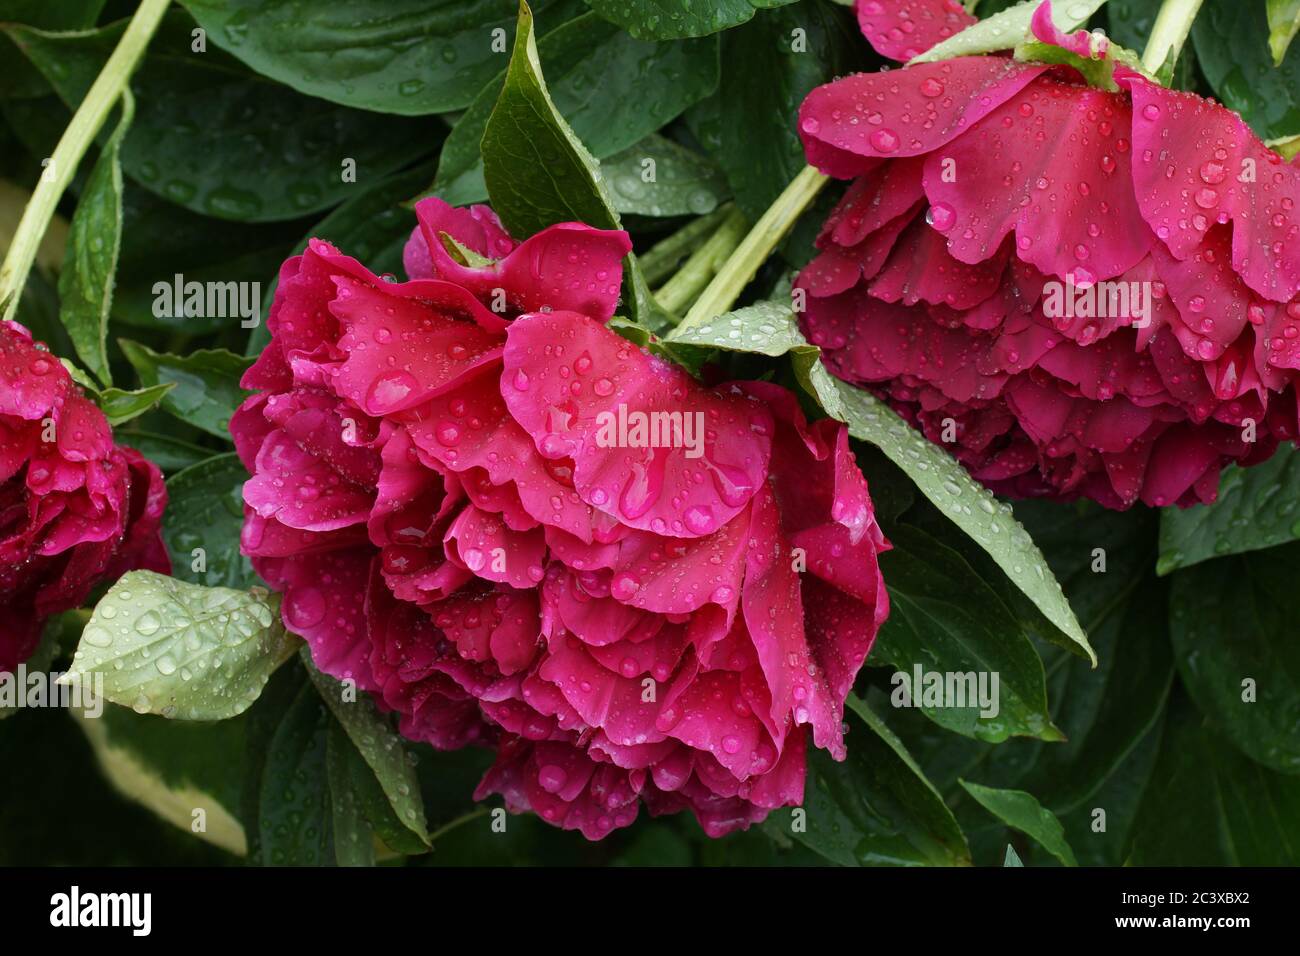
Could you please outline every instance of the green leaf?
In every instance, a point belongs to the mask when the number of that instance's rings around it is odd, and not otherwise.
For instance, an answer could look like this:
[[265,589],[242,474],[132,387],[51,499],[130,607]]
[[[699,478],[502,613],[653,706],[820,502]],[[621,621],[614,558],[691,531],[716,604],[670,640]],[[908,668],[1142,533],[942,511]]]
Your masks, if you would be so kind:
[[332,722],[327,735],[327,771],[329,787],[329,800],[332,817],[332,839],[337,863],[341,866],[373,866],[375,862],[374,831],[363,815],[358,794],[353,787],[351,764],[362,761],[338,722]]
[[[670,43],[639,41],[590,13],[558,26],[537,39],[538,56],[545,69],[546,85],[555,107],[590,153],[602,160],[637,144],[717,88],[719,73],[717,39]],[[504,69],[478,95],[453,128],[443,148],[434,185],[430,191],[456,206],[487,199],[480,146],[489,118],[503,87]]]
[[[938,44],[909,61],[910,63],[931,62],[959,56],[979,55],[1013,48],[1022,42],[1034,39],[1030,24],[1034,13],[1040,4],[1040,0],[1025,0],[1018,4],[995,13]],[[1106,0],[1071,0],[1053,4],[1052,18],[1057,28],[1070,33],[1087,23],[1088,18],[1105,4]]]
[[166,472],[178,471],[207,459],[212,455],[212,451],[171,436],[130,429],[115,430],[114,438],[120,444],[134,448],[146,457],[153,461]]
[[[18,23],[50,31],[64,31],[85,29],[93,26],[106,0],[62,0],[58,3],[51,3],[46,0],[4,0],[0,5],[0,22]],[[0,99],[41,97],[49,93],[51,89],[40,72],[17,51],[8,37],[0,35],[0,62],[5,62],[5,70],[0,73]]]
[[[527,237],[557,222],[580,221],[599,228],[619,229],[620,222],[596,162],[554,106],[542,76],[529,8],[521,1],[519,30],[503,88],[489,119],[482,140],[485,178],[494,208],[509,232],[516,237]],[[633,321],[648,330],[661,331],[673,324],[673,319],[656,303],[640,271],[635,255],[627,256],[624,266],[624,294]]]
[[[1017,775],[1016,787],[1033,792],[1063,820],[1079,856],[1086,863],[1119,864],[1138,799],[1150,776],[1160,724],[1173,680],[1174,667],[1167,637],[1167,591],[1150,571],[1154,543],[1154,515],[1140,511],[1119,514],[1090,504],[1064,506],[1050,502],[1021,502],[1015,510],[1041,546],[1097,650],[1099,663],[1094,669],[1056,649],[1044,648],[1053,721],[1069,739],[1064,745],[1035,745],[1035,759]],[[1106,832],[1093,831],[1092,810],[1104,806],[1109,817]],[[1098,547],[1106,553],[1106,571],[1095,571]]]
[[123,186],[119,151],[134,114],[134,101],[128,89],[123,95],[120,120],[94,167],[80,197],[71,223],[58,287],[61,301],[60,318],[74,344],[78,356],[103,385],[111,384],[106,341],[121,239]]
[[1006,852],[1003,865],[1005,867],[1024,867],[1023,863],[1009,843],[1006,848]]
[[1300,777],[1275,773],[1248,759],[1209,727],[1190,702],[1180,695],[1173,703],[1152,782],[1143,797],[1128,865],[1138,866],[1265,866],[1292,867],[1300,856]]
[[1300,132],[1300,54],[1293,48],[1275,69],[1269,45],[1269,26],[1265,5],[1257,2],[1243,3],[1238,0],[1205,0],[1204,7],[1193,24],[1192,35],[1198,59],[1206,79],[1224,105],[1240,114],[1261,138],[1269,140],[1292,136]]
[[[933,724],[911,711],[899,711],[896,726],[933,780],[953,805],[970,838],[977,862],[993,864],[1001,859],[1007,836],[962,790],[956,779],[975,777],[988,785],[1030,792],[1059,818],[1082,865],[1121,865],[1128,852],[1143,791],[1150,785],[1174,670],[1168,639],[1167,583],[1155,578],[1151,567],[1155,544],[1155,513],[1145,508],[1116,513],[1086,502],[1069,505],[1043,501],[1018,502],[1016,512],[1045,554],[1098,652],[1097,668],[1059,648],[1040,644],[1047,676],[1047,695],[1053,721],[1069,739],[1062,744],[1022,738],[994,746],[937,731]],[[987,580],[991,561],[967,543],[961,552]],[[924,526],[932,533],[946,521],[936,514]],[[1105,810],[1105,830],[1095,829],[1097,809]],[[1019,596],[1007,583],[1004,601]],[[1106,557],[1105,571],[1098,563],[1098,550]],[[1022,618],[1031,629],[1038,627],[1032,618]]]
[[[329,207],[346,198],[355,187],[344,175],[344,160],[353,160],[359,182],[400,169],[432,146],[425,121],[349,109],[303,95],[253,74],[222,51],[192,52],[192,20],[177,10],[164,20],[132,82],[139,109],[120,153],[123,168],[136,182],[169,201],[205,215],[240,221],[259,222],[298,218]],[[76,108],[115,47],[126,23],[122,21],[99,30],[56,34],[23,27],[7,27],[8,34],[45,75],[67,106]]]
[[724,171],[740,208],[752,220],[756,221],[807,163],[794,119],[803,100],[812,89],[856,68],[864,43],[851,16],[822,3],[800,5],[762,12],[747,24],[721,36],[722,77],[716,94],[689,111],[687,118],[692,131]]
[[[336,795],[344,788],[348,789],[362,823],[391,850],[402,855],[415,855],[427,853],[430,848],[428,843],[401,822],[394,811],[374,772],[348,737],[342,726],[335,719],[332,723],[331,735],[339,737],[341,743],[336,745],[331,742],[331,759],[338,761],[339,766],[331,768],[331,792]],[[473,789],[471,784],[464,792],[468,794]]]
[[261,778],[258,811],[259,844],[262,862],[276,866],[321,866],[334,862],[332,834],[333,830],[327,761],[328,733],[333,720],[312,685],[306,683],[299,691],[270,739]]
[[1217,557],[1275,547],[1300,538],[1300,514],[1295,513],[1300,502],[1300,453],[1293,445],[1285,444],[1266,462],[1244,469],[1231,464],[1221,476],[1218,498],[1213,505],[1198,505],[1184,509],[1169,507],[1161,510],[1160,549],[1157,570],[1161,575]]
[[98,404],[111,426],[115,427],[130,421],[158,405],[164,396],[175,386],[169,382],[130,391],[111,387],[96,392],[95,397]]
[[839,865],[970,865],[970,855],[966,840],[947,806],[896,737],[871,708],[851,694],[846,715],[850,728],[847,760],[835,763],[823,750],[811,749],[808,756],[808,776],[802,808],[806,829],[793,825],[798,817],[785,811],[774,812],[763,825],[766,832],[778,839],[792,838]]
[[[635,253],[629,253],[624,262],[624,275],[622,299],[627,306],[630,318],[640,329],[661,336],[675,326],[680,319],[663,308],[655,298],[643,274],[639,260]],[[660,350],[665,349],[664,342],[650,344],[651,349]]]
[[1269,30],[1269,45],[1275,67],[1283,62],[1287,50],[1300,27],[1300,0],[1267,0],[1267,15]]
[[174,295],[160,296],[159,282],[175,290],[177,281],[206,283],[241,283],[255,297],[254,283],[264,284],[267,275],[285,258],[302,229],[298,222],[258,224],[216,220],[176,205],[129,181],[123,195],[122,241],[112,313],[113,321],[138,328],[161,330],[189,337],[232,331],[245,317],[232,314],[238,309],[189,310],[175,307]]
[[711,0],[705,3],[694,0],[587,0],[588,5],[601,16],[627,30],[632,36],[647,40],[698,37],[720,32],[748,22],[758,10],[786,5],[796,0]]
[[1009,826],[1033,838],[1065,866],[1078,866],[1077,861],[1066,839],[1060,821],[1048,810],[1042,807],[1032,795],[1023,791],[999,789],[988,787],[962,780],[961,785],[978,803]]
[[[260,73],[308,95],[366,110],[407,115],[438,113],[465,108],[477,91],[500,70],[505,41],[514,25],[515,4],[510,0],[384,0],[333,0],[326,11],[289,0],[181,0],[214,42]],[[559,0],[536,0],[538,14],[566,15],[569,5]]]
[[[890,616],[880,630],[871,659],[887,662],[902,673],[894,678],[893,704],[918,706],[928,717],[949,730],[996,744],[1016,735],[1059,741],[1065,739],[1048,714],[1043,664],[1022,627],[1003,602],[958,555],[915,527],[899,526],[889,533],[895,549],[881,556],[880,567],[890,592]],[[961,688],[968,695],[967,706],[958,707],[955,701],[943,700],[937,707],[926,705],[925,681],[918,685],[914,678],[916,666],[925,674],[972,674],[985,683]],[[983,716],[976,686],[990,691],[992,716]],[[898,682],[903,674],[909,683]]]
[[557,222],[580,221],[597,228],[616,229],[620,223],[597,172],[597,163],[559,114],[544,84],[534,35],[532,14],[526,3],[521,2],[518,29],[505,83],[486,126],[482,141],[485,179],[494,209],[511,235],[526,238]]
[[830,416],[847,423],[851,436],[879,447],[949,519],[981,546],[1022,592],[1027,595],[1060,634],[1044,635],[1088,656],[1095,665],[1096,656],[1041,552],[1006,504],[999,501],[946,452],[923,437],[884,404],[865,391],[833,378],[819,361],[819,350],[804,341],[789,305],[773,302],[758,308],[736,310],[694,327],[675,329],[667,342],[773,355],[789,350],[800,380]]
[[118,339],[125,357],[135,369],[144,385],[150,387],[169,382],[175,386],[162,397],[161,407],[172,415],[222,439],[229,440],[229,419],[248,393],[237,385],[242,375],[252,363],[252,359],[236,355],[224,349],[194,350],[183,356],[155,352],[146,346],[126,339]]
[[831,378],[822,366],[807,366],[803,370],[829,413],[848,423],[850,435],[876,445],[911,477],[923,493],[961,529],[984,548],[1015,585],[1029,597],[1075,650],[1087,655],[1095,664],[1096,656],[1040,550],[1014,516],[1013,511],[970,477],[968,472],[941,448],[925,439],[883,403],[865,391]]
[[1173,577],[1170,626],[1175,658],[1188,693],[1220,733],[1253,759],[1274,770],[1290,774],[1300,774],[1300,734],[1296,733],[1300,712],[1300,650],[1292,607],[1300,582],[1300,543],[1281,548],[1221,559],[1180,572]]
[[[248,588],[258,581],[248,559],[240,552],[240,536],[244,517],[242,487],[248,475],[237,455],[229,453],[215,456],[180,471],[167,480],[168,506],[164,515],[163,536],[171,558],[173,576],[196,584],[237,588]],[[202,549],[202,571],[193,570],[198,559],[195,549]]]
[[123,575],[96,605],[64,682],[80,682],[98,692],[101,679],[105,698],[135,710],[188,720],[220,720],[243,712],[258,696],[271,673],[293,653],[296,641],[287,637],[279,619],[278,596],[220,588],[205,588],[149,571],[133,571]]
[[359,695],[354,684],[349,687],[316,669],[311,662],[309,651],[304,647],[301,655],[310,677],[322,697],[377,778],[397,818],[427,845],[428,839],[426,820],[417,777],[400,738],[368,697]]
[[708,214],[729,197],[729,189],[717,166],[705,157],[657,134],[653,135],[602,162],[601,171],[609,186],[616,210],[621,214],[636,214],[648,216],[695,216]]

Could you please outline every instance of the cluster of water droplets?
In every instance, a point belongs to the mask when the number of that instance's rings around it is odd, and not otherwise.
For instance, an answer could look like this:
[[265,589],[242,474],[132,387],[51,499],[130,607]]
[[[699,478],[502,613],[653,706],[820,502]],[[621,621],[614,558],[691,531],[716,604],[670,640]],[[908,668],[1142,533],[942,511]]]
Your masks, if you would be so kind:
[[[149,572],[129,572],[101,599],[83,633],[71,669],[81,680],[93,673],[104,674],[105,695],[111,700],[132,707],[136,712],[191,719],[215,719],[240,713],[255,701],[279,658],[283,636],[273,605],[262,595],[223,588],[202,588]],[[197,677],[198,683],[188,690],[183,687]]]

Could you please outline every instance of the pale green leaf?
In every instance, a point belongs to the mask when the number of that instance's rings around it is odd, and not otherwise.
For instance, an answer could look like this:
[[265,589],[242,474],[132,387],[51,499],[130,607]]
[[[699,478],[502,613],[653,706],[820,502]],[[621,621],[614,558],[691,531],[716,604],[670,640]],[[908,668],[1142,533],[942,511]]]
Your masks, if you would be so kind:
[[133,571],[123,575],[96,605],[64,681],[100,690],[109,701],[131,707],[138,713],[151,713],[188,720],[219,720],[241,713],[256,700],[273,671],[292,654],[297,642],[286,635],[279,617],[279,598],[262,591],[241,591],[225,588],[206,588],[149,571]]

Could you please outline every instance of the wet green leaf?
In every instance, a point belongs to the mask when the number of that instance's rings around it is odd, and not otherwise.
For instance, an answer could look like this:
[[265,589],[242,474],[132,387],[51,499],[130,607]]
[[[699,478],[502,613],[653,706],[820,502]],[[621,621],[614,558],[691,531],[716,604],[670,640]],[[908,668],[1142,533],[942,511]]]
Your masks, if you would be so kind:
[[[347,108],[302,95],[247,71],[241,64],[215,49],[193,53],[188,18],[178,11],[165,19],[132,83],[138,111],[120,152],[123,169],[139,184],[177,205],[217,218],[253,222],[293,219],[322,210],[348,197],[355,185],[401,168],[433,146],[425,121],[387,116]],[[124,22],[96,30],[57,35],[23,27],[8,27],[8,34],[47,77],[67,106],[78,105],[120,38]]]
[[1177,668],[1190,695],[1218,731],[1252,759],[1276,771],[1300,775],[1300,649],[1291,605],[1300,583],[1300,547],[1299,543],[1266,551],[1258,551],[1201,564],[1173,575],[1170,628]]
[[1033,838],[1065,866],[1078,866],[1074,854],[1066,840],[1060,821],[1030,794],[1023,791],[992,788],[962,780],[961,785],[982,806],[1009,826]]
[[259,844],[262,862],[276,866],[319,866],[335,863],[328,767],[328,738],[332,717],[309,682],[301,687],[270,738],[260,782],[258,809]]
[[711,212],[729,197],[729,188],[716,165],[703,156],[655,133],[642,141],[602,162],[601,173],[608,185],[616,209],[621,215],[670,216],[704,215]]
[[423,804],[416,775],[401,739],[367,695],[359,694],[354,683],[349,686],[317,670],[311,662],[310,655],[304,647],[301,656],[311,679],[323,699],[378,780],[397,818],[424,842],[429,843]]
[[[538,57],[546,78],[546,87],[557,110],[588,150],[602,160],[636,144],[716,89],[719,73],[716,39],[669,43],[647,42],[633,38],[591,13],[564,24],[537,38]],[[479,94],[455,124],[441,154],[437,176],[430,191],[456,206],[487,199],[480,146],[489,118],[504,86],[504,69]]]
[[791,4],[796,0],[711,0],[707,3],[696,0],[587,0],[589,6],[603,17],[641,39],[674,39],[705,36],[738,26],[750,20],[758,10]]
[[1280,64],[1275,67],[1269,45],[1269,26],[1264,3],[1242,3],[1237,0],[1206,0],[1193,26],[1192,35],[1198,59],[1207,80],[1223,104],[1239,113],[1261,138],[1269,140],[1300,134],[1300,52],[1292,47]]
[[941,798],[897,738],[872,709],[852,695],[845,714],[849,727],[847,760],[836,763],[823,751],[811,748],[803,806],[793,811],[784,809],[773,812],[762,827],[775,838],[800,842],[833,862],[847,866],[876,865],[969,865],[970,858],[964,835]]
[[228,421],[248,393],[237,385],[240,378],[253,361],[224,350],[194,350],[183,356],[158,353],[136,342],[121,338],[118,344],[146,387],[169,383],[175,386],[162,397],[162,407],[171,414],[215,436],[229,440]]
[[186,720],[218,720],[241,713],[256,700],[271,673],[293,653],[297,642],[287,637],[279,619],[279,598],[260,593],[198,586],[149,571],[133,571],[123,575],[99,602],[84,630],[66,680],[97,690],[101,679],[105,698],[141,713],[154,713]]
[[[365,110],[412,115],[448,112],[466,107],[480,88],[501,69],[515,27],[515,0],[383,0],[334,0],[326,8],[293,0],[181,0],[214,42],[260,73],[308,95]],[[538,15],[545,22],[566,17],[577,5],[563,0],[535,0]]]
[[[894,549],[882,555],[879,563],[890,594],[890,616],[881,629],[871,655],[872,662],[887,662],[900,672],[891,679],[894,689],[891,699],[895,706],[914,706],[948,730],[997,744],[1014,735],[1063,740],[1048,713],[1043,665],[1026,632],[995,592],[954,552],[918,529],[899,525],[890,535]],[[962,706],[946,696],[935,704],[926,691],[925,674],[937,676],[941,687],[963,694]],[[948,674],[974,676],[969,682],[944,685]],[[921,668],[922,683],[915,682],[915,668]]]
[[112,384],[107,355],[107,332],[121,241],[123,184],[120,160],[121,144],[131,124],[135,104],[128,90],[123,96],[121,114],[118,124],[95,165],[73,215],[59,281],[60,319],[72,340],[80,359],[103,385]]
[[164,515],[163,534],[171,559],[173,575],[196,584],[237,588],[251,587],[258,580],[247,557],[240,551],[240,535],[244,517],[242,487],[248,475],[237,455],[229,453],[215,456],[178,472],[167,480],[168,506]]
[[691,110],[687,117],[691,130],[722,168],[741,209],[755,221],[807,164],[794,120],[801,102],[812,89],[854,69],[865,44],[851,14],[822,3],[801,3],[795,6],[762,12],[750,22],[721,36],[722,76],[717,93]]
[[1231,464],[1221,476],[1218,498],[1212,505],[1198,505],[1184,509],[1169,507],[1161,510],[1159,573],[1163,575],[1216,557],[1275,547],[1300,538],[1300,454],[1293,445],[1283,444],[1269,460],[1246,469]]

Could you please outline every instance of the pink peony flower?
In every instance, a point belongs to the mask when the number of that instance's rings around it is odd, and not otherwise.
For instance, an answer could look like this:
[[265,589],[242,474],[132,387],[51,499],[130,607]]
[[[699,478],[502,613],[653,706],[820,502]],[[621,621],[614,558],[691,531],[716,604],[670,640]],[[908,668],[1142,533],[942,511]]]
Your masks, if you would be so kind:
[[5,610],[5,622],[0,627],[0,671],[12,671],[35,650],[46,617],[82,605],[94,585],[140,568],[170,573],[170,562],[159,532],[167,495],[159,469],[133,449],[115,446],[109,424],[97,406],[83,396],[62,364],[17,323],[0,322],[0,604]]
[[875,558],[886,547],[843,426],[828,420],[808,425],[790,392],[766,383],[738,383],[708,388],[606,328],[618,300],[628,236],[566,222],[516,245],[487,207],[457,209],[431,198],[416,206],[420,223],[405,251],[409,282],[385,282],[322,241],[285,263],[269,322],[274,338],[243,382],[256,391],[231,422],[238,450],[250,470],[243,546],[261,575],[284,594],[284,621],[309,642],[316,665],[336,677],[354,679],[397,715],[402,734],[440,748],[495,746],[498,758],[477,791],[595,840],[633,821],[643,801],[655,815],[690,808],[713,836],[744,826],[802,798],[806,738],[843,757],[843,703],[889,606]]
[[[1295,379],[1300,360],[1299,170],[1265,147],[1238,115],[1209,100],[1164,88],[1123,67],[1115,68],[1116,93],[1086,86],[1071,67],[1022,63],[998,56],[974,56],[845,78],[812,91],[800,110],[799,125],[809,161],[831,176],[854,180],[818,238],[819,255],[797,280],[809,297],[802,324],[834,375],[875,391],[991,488],[1013,496],[1088,497],[1114,508],[1213,501],[1224,464],[1256,464],[1297,433]],[[1040,40],[1099,57],[1106,51],[1085,33],[1066,37],[1052,27],[1046,3],[1033,21]],[[884,54],[896,55],[897,44],[881,42],[886,13],[945,4],[881,3],[866,34]]]

